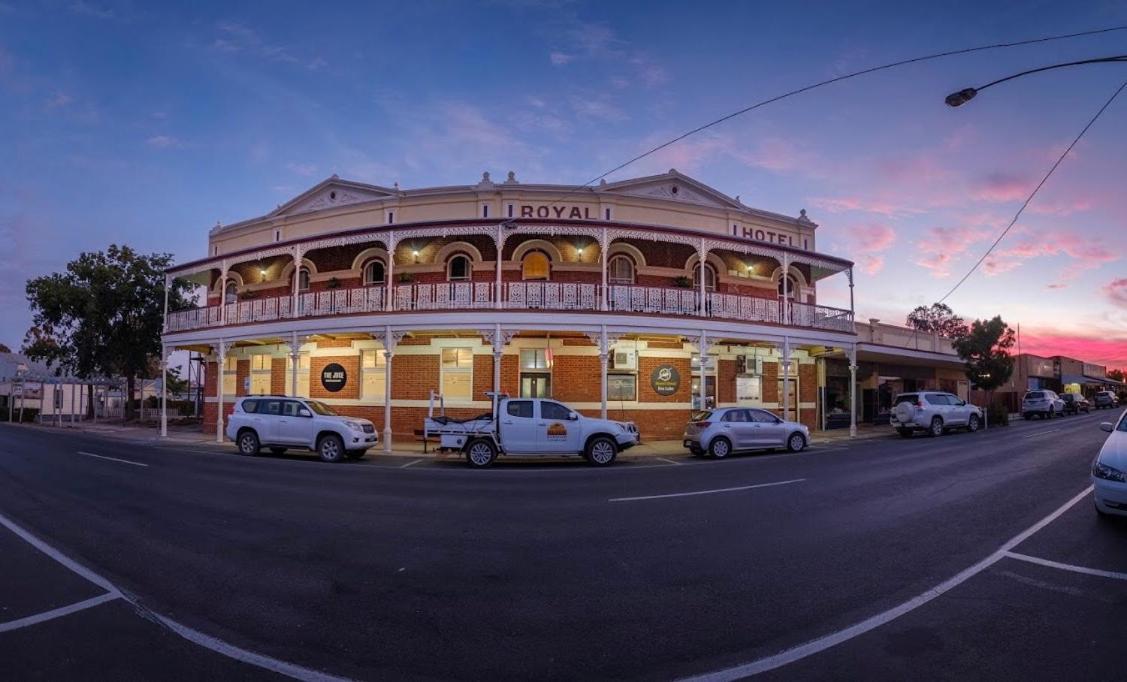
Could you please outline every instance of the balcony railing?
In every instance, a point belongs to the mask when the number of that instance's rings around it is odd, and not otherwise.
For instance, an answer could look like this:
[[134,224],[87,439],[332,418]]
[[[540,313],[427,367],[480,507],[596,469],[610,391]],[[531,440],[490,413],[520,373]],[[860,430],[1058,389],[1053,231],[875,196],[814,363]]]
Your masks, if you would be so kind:
[[[455,282],[447,283],[397,285],[390,288],[379,286],[300,293],[295,311],[292,296],[266,298],[169,313],[164,331],[175,332],[288,319],[403,311],[490,309],[525,310],[598,311],[602,304],[602,287],[596,284],[549,282],[511,282],[503,284],[501,302],[495,300],[495,285],[490,282]],[[778,324],[854,333],[852,311],[823,306],[800,303],[789,304],[786,316],[779,300],[732,294],[708,293],[702,307],[700,292],[694,289],[613,285],[606,287],[606,309],[612,312],[712,318]],[[389,307],[387,295],[394,296]]]

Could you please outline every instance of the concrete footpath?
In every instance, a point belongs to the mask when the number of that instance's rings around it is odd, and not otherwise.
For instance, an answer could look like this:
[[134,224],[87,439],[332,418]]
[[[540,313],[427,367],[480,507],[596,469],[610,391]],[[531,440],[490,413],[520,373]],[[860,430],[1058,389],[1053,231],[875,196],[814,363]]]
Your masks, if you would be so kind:
[[[234,450],[234,444],[226,440],[222,443],[217,443],[214,432],[206,432],[197,427],[174,427],[170,425],[167,437],[162,438],[157,426],[77,422],[58,426],[50,424],[23,424],[24,428],[87,434],[137,443],[147,443],[157,445],[180,445],[212,449]],[[680,440],[646,441],[622,454],[623,458],[632,459],[654,457],[666,457],[685,454],[685,449]],[[373,454],[407,457],[424,457],[433,455],[433,443],[424,449],[424,443],[405,436],[394,440],[392,453],[384,453],[381,444],[369,451]],[[812,433],[810,445],[814,447],[851,440],[847,428],[827,431],[816,431]],[[890,438],[896,434],[887,426],[860,425],[855,440],[882,438]]]

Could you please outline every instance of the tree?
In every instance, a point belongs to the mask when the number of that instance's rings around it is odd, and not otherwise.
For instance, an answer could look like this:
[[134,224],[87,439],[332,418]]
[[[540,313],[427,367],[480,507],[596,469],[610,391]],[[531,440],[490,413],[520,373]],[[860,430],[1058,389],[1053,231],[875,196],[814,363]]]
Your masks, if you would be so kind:
[[[105,252],[83,253],[67,265],[66,271],[28,280],[26,291],[35,326],[27,334],[24,350],[30,357],[54,363],[79,377],[90,378],[99,375],[125,377],[128,397],[133,395],[135,378],[148,376],[153,359],[161,353],[160,335],[163,327],[164,272],[173,262],[170,254],[139,254],[130,247],[111,245]],[[185,309],[196,303],[191,284],[173,279],[168,298],[170,311]],[[126,400],[126,418],[132,417],[132,405]],[[93,404],[91,384],[88,389]]]
[[1106,372],[1107,378],[1112,379],[1118,381],[1124,381],[1125,374],[1124,370],[1118,369],[1111,369]]
[[974,320],[966,334],[956,339],[954,345],[956,351],[965,364],[965,372],[973,387],[988,391],[992,391],[1008,382],[1013,372],[1013,359],[1009,351],[1015,344],[1014,332],[998,315],[989,320]]
[[907,316],[907,324],[914,329],[931,334],[935,334],[952,339],[957,339],[967,334],[967,327],[964,319],[956,315],[950,307],[942,303],[933,303],[930,307],[918,306]]
[[10,353],[12,352],[10,348],[6,345],[2,343],[0,343],[0,353]]

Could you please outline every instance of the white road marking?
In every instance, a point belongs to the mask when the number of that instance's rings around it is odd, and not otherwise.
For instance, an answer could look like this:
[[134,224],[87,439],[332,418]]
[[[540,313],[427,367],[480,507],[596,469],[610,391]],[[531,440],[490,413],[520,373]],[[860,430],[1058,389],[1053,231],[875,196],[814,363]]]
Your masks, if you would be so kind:
[[1089,575],[1122,580],[1127,580],[1127,573],[1108,571],[1067,564],[1028,555],[1012,552],[1006,552],[1005,556],[1008,558],[1057,569]]
[[100,459],[122,463],[142,467],[148,467],[148,464],[101,455],[83,451],[78,451],[77,454]]
[[1062,428],[1048,429],[1040,431],[1036,433],[1031,434],[1023,436],[1023,438],[1032,438],[1040,436],[1047,433],[1057,432],[1063,430],[1063,426]]
[[786,485],[801,482],[808,479],[802,478],[775,482],[726,488],[656,495],[630,497],[616,498],[610,498],[607,502],[623,502],[649,500],[693,496],[750,490],[754,489]]
[[656,457],[658,458],[655,458],[673,465],[683,465],[683,463],[663,457]]
[[[346,678],[341,678],[259,654],[230,644],[200,632],[152,611],[140,604],[135,597],[123,593],[106,579],[74,561],[0,513],[0,524],[45,554],[89,581],[107,590],[108,594],[101,596],[108,602],[111,598],[121,598],[188,641],[234,659],[295,679],[316,682],[348,682]],[[81,602],[71,607],[87,603]]]
[[103,603],[121,598],[122,594],[115,592],[108,592],[93,598],[16,620],[0,623],[0,633],[14,630],[29,626],[97,606]]
[[424,460],[420,459],[416,459],[411,461],[404,464],[399,467],[404,469],[419,463]]
[[1093,491],[1090,485],[1059,508],[1007,542],[989,556],[936,586],[901,604],[846,628],[786,650],[780,653],[737,666],[688,678],[693,681],[723,681],[734,680],[773,670],[821,652],[866,633],[918,608],[952,589],[1006,557],[1012,549],[1056,519]]

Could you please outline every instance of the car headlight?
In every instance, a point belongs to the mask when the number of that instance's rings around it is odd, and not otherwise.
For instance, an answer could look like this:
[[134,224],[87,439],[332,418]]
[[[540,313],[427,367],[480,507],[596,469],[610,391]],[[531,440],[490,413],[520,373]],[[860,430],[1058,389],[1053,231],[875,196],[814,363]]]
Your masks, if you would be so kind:
[[1092,475],[1097,478],[1116,482],[1127,483],[1127,473],[1099,462],[1098,459],[1093,463],[1092,470]]
[[363,431],[363,424],[359,422],[353,421],[346,421],[345,425],[352,430],[357,431]]

